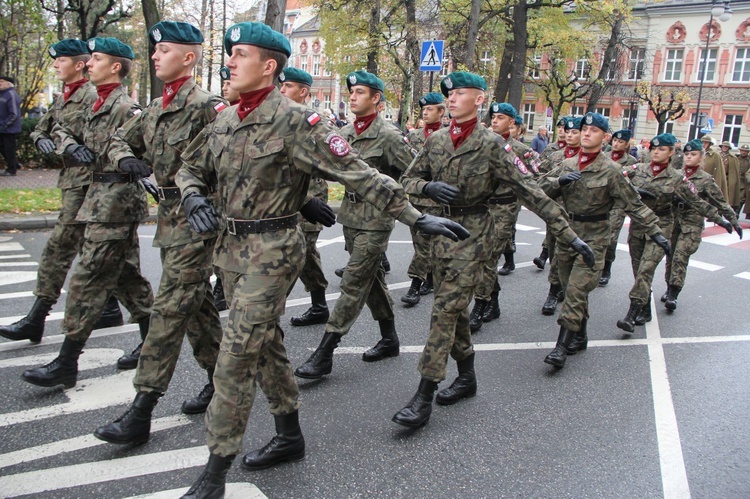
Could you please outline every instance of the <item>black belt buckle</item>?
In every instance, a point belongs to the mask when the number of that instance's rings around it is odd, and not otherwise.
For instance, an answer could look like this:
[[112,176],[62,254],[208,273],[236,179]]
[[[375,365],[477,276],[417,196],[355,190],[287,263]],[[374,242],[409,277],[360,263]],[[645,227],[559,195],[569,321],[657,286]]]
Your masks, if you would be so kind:
[[358,201],[356,192],[345,191],[345,194],[350,203],[357,203]]
[[571,221],[575,221],[575,213],[571,212],[568,212],[568,216]]
[[452,216],[451,209],[450,205],[444,204],[442,206],[442,211],[444,216],[450,217]]
[[161,186],[157,186],[156,190],[157,190],[158,199],[164,201],[162,200],[166,200],[165,193],[164,195],[164,190]]
[[235,220],[234,218],[228,218],[226,219],[227,223],[227,230],[230,235],[237,235],[236,229]]
[[258,219],[257,219],[253,221],[254,229],[254,233],[259,234],[263,232],[262,229],[262,221],[264,220]]

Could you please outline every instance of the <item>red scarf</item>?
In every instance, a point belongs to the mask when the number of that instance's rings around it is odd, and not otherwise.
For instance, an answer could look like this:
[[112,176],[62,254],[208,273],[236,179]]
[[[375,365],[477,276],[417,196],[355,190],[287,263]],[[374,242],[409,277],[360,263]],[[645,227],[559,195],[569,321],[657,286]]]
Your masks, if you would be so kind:
[[237,111],[240,121],[244,121],[245,117],[258,107],[262,103],[275,87],[272,85],[268,87],[240,94],[240,99]]
[[117,88],[121,86],[121,83],[111,83],[109,84],[103,84],[96,87],[98,98],[95,102],[93,109],[94,112],[98,111],[104,103],[110,94]]
[[510,138],[510,132],[509,132],[500,135],[504,138],[504,140],[507,142]]
[[191,78],[191,76],[185,76],[174,81],[170,83],[165,84],[163,94],[162,108],[165,109],[172,101],[181,87],[185,82]]
[[594,162],[598,156],[600,152],[600,150],[593,153],[584,153],[582,152],[579,156],[579,171],[581,171]]
[[561,149],[565,148],[566,146],[566,141],[564,140],[558,140],[557,142],[557,146]]
[[611,155],[611,159],[614,161],[617,161],[623,157],[624,157],[625,153],[625,151],[615,151],[613,150]]
[[64,102],[67,102],[72,95],[80,88],[87,83],[87,80],[84,78],[77,81],[68,84],[64,84],[63,91]]
[[230,106],[233,106],[239,104],[240,100],[237,100],[230,102]]
[[377,112],[367,116],[361,117],[357,117],[354,123],[354,126],[356,134],[359,135],[367,129],[375,119],[377,116]]
[[433,132],[437,130],[441,127],[441,124],[439,120],[438,122],[430,124],[425,124],[424,131],[424,135],[426,139],[432,132]]
[[684,167],[685,174],[688,179],[694,175],[700,168],[700,165],[693,167],[692,168],[687,166]]
[[473,131],[478,120],[478,118],[476,117],[472,119],[459,124],[455,120],[455,118],[451,120],[450,127],[450,136],[455,149],[458,149],[465,140]]
[[576,147],[572,147],[566,146],[564,152],[565,158],[571,158],[575,156],[579,153],[580,149],[580,145]]
[[650,167],[651,165],[652,174],[655,176],[659,175],[662,171],[668,167],[668,162],[666,163],[657,163],[653,161],[652,161]]

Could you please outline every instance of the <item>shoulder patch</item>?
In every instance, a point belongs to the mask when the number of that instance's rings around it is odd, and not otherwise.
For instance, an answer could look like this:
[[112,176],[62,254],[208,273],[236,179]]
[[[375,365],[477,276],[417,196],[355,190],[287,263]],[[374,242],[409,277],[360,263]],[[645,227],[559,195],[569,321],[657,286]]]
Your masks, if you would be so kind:
[[410,142],[409,138],[407,137],[409,136],[403,136],[403,139],[404,143],[409,144]]
[[142,113],[142,110],[139,108],[135,108],[137,109],[133,109],[133,112],[132,110],[134,116]]
[[330,152],[334,155],[338,157],[344,157],[348,155],[351,150],[349,145],[347,141],[341,136],[335,133],[329,133],[325,140],[329,147]]
[[510,144],[506,142],[506,143],[503,147],[504,150],[509,153],[512,151],[512,148]]
[[525,164],[516,156],[515,156],[513,161],[516,166],[521,173],[525,175],[528,174],[528,169],[527,169]]
[[217,113],[220,112],[228,107],[226,103],[222,102],[218,102],[214,107],[214,109]]
[[306,120],[310,126],[313,126],[320,122],[321,118],[319,114],[317,113],[311,113],[306,119]]

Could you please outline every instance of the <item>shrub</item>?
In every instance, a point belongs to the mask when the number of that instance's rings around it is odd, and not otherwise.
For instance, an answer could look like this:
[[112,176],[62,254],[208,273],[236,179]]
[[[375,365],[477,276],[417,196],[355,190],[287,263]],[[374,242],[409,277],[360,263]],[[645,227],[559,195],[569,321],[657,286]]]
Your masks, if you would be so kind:
[[58,155],[54,154],[45,155],[39,152],[31,139],[30,135],[34,130],[40,118],[22,118],[21,123],[21,133],[19,134],[17,142],[18,146],[18,157],[21,164],[26,168],[54,168],[58,169],[63,167],[62,159]]

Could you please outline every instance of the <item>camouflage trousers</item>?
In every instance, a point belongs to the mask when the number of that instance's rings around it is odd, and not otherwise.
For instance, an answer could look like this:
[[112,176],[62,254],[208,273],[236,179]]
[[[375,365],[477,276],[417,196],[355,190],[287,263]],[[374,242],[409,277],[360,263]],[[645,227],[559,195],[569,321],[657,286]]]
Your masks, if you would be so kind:
[[611,240],[606,251],[605,260],[609,262],[614,262],[616,258],[616,252],[619,236],[626,217],[624,210],[616,208],[611,210],[609,215]]
[[686,225],[675,223],[670,240],[672,252],[667,258],[666,264],[665,279],[668,285],[673,285],[682,289],[684,286],[688,263],[690,258],[697,250],[701,244],[702,238],[701,238],[703,227],[696,225]]
[[[412,279],[417,278],[425,282],[428,274],[432,272],[431,249],[431,236],[426,235],[416,230],[412,226],[411,232],[414,254],[407,271],[408,277]],[[433,206],[428,207],[415,205],[418,210],[424,214],[429,214],[437,216],[441,215],[441,209]]]
[[303,231],[306,246],[305,259],[305,263],[299,277],[304,285],[307,292],[319,290],[326,290],[328,286],[328,282],[323,272],[320,254],[317,248],[317,241],[320,233],[319,229],[314,231]]
[[391,231],[370,231],[350,228],[345,226],[343,230],[345,241],[345,248],[350,254],[340,285],[341,294],[336,302],[326,327],[326,332],[346,335],[366,304],[370,310],[375,321],[394,319],[393,302],[385,282],[385,274],[381,265],[382,255],[387,249]]
[[[632,224],[628,239],[628,241],[631,263],[635,281],[630,291],[629,296],[630,300],[641,305],[645,305],[648,301],[655,272],[657,267],[665,255],[664,250],[651,240],[649,236],[641,233],[634,233]],[[671,239],[673,226],[671,219],[668,223],[660,221],[659,226],[662,230],[662,234],[668,239]]]
[[236,455],[241,452],[244,433],[254,401],[257,382],[267,399],[270,412],[275,415],[290,414],[299,408],[299,391],[283,341],[283,333],[278,320],[284,312],[287,292],[297,278],[302,263],[300,258],[297,263],[291,262],[289,273],[278,275],[249,275],[220,270],[221,276],[230,310],[227,325],[224,329],[214,375],[215,393],[206,413],[207,443],[210,452],[222,456]]
[[506,252],[515,252],[515,244],[514,240],[515,226],[520,208],[520,203],[516,202],[504,205],[490,204],[489,209],[493,219],[494,228],[492,242],[493,246],[488,260],[483,262],[481,279],[475,290],[476,299],[488,301],[495,286],[498,281],[497,266],[501,256]]
[[458,362],[474,353],[469,325],[469,312],[468,308],[481,275],[482,267],[484,262],[476,261],[435,258],[433,270],[434,290],[434,302],[431,310],[430,329],[428,338],[418,364],[418,370],[423,378],[439,383],[446,378],[448,355]]
[[547,229],[543,246],[548,249],[548,257],[550,266],[548,276],[548,282],[552,285],[561,285],[561,280],[559,276],[557,256],[557,239],[549,229]]
[[58,300],[69,270],[76,256],[81,251],[86,223],[76,222],[77,214],[85,198],[88,186],[79,187],[62,190],[62,202],[57,222],[43,250],[39,264],[36,287],[34,291],[34,295],[54,304]]
[[584,262],[582,256],[568,245],[563,243],[558,240],[555,251],[555,256],[561,284],[564,290],[564,299],[557,322],[561,326],[571,331],[579,331],[583,320],[589,318],[589,304],[588,299],[589,293],[597,288],[603,267],[606,249],[606,245],[598,245],[587,241],[595,256],[595,264],[593,268],[589,268]]
[[139,223],[91,223],[86,225],[80,258],[73,270],[69,284],[62,328],[67,337],[75,341],[84,342],[88,339],[110,295],[114,294],[131,314],[131,320],[135,322],[150,315],[154,297],[150,283],[140,273],[140,249],[137,231]]
[[213,269],[211,263],[214,239],[207,239],[175,247],[161,248],[162,275],[151,315],[149,332],[143,344],[138,366],[133,383],[137,391],[151,391],[165,393],[172,377],[180,354],[183,338],[187,336],[198,364],[202,369],[213,369],[216,363],[222,330],[219,314],[214,304],[212,289],[209,282]]

